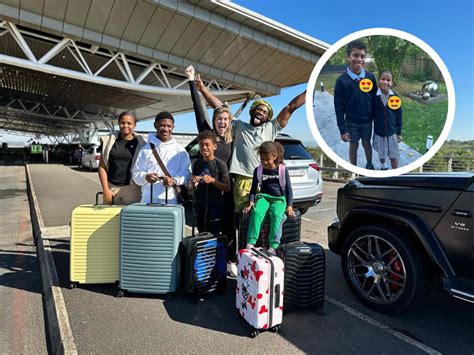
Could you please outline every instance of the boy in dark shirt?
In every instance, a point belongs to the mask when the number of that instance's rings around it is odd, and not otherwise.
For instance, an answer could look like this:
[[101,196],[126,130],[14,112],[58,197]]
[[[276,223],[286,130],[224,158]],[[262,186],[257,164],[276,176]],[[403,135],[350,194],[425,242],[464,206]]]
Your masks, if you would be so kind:
[[225,162],[215,157],[215,151],[217,148],[217,141],[216,136],[212,131],[206,130],[197,135],[200,149],[200,156],[193,165],[192,172],[192,182],[195,187],[195,192],[197,219],[197,227],[200,232],[208,232],[219,235],[222,231],[222,223],[224,199],[223,192],[230,191],[230,183],[227,166]]
[[366,54],[366,46],[360,41],[352,41],[347,46],[346,59],[349,64],[345,72],[337,79],[335,88],[334,99],[334,103],[338,127],[340,132],[341,139],[345,142],[350,142],[349,153],[350,163],[357,166],[357,157],[358,143],[361,138],[367,162],[366,168],[373,170],[374,166],[372,162],[372,148],[370,142],[372,131],[372,122],[373,118],[372,109],[372,102],[377,91],[375,76],[364,69],[365,58]]

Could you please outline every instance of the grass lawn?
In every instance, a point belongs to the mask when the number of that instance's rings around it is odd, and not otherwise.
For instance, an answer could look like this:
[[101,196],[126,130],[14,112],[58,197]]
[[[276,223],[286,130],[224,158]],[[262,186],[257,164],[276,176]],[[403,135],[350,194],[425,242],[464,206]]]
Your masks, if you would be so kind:
[[402,134],[404,142],[421,153],[425,153],[426,149],[426,138],[429,134],[433,136],[433,143],[437,140],[444,126],[446,120],[448,108],[448,101],[446,100],[438,102],[428,105],[422,104],[414,100],[402,96],[403,114],[403,130]]
[[[428,105],[423,104],[402,95],[406,91],[421,91],[423,82],[410,80],[406,79],[402,79],[394,89],[398,93],[402,100],[403,114],[403,130],[402,134],[404,142],[421,153],[425,153],[426,139],[427,135],[432,135],[435,142],[439,136],[444,126],[447,114],[448,106],[448,101],[445,100]],[[324,82],[324,89],[332,95],[334,95],[335,80],[339,77],[340,73],[332,73],[330,74],[321,74],[318,76],[316,88],[320,90],[320,82]],[[446,87],[444,83],[438,83],[440,93],[447,93]]]

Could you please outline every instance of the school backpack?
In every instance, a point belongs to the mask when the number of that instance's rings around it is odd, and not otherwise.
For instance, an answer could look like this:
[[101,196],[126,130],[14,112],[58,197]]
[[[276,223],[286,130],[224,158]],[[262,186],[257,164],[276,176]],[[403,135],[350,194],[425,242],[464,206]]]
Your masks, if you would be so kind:
[[[286,185],[285,168],[287,167],[283,164],[279,164],[278,169],[278,175],[280,187],[284,190]],[[263,167],[264,166],[260,165],[257,168],[257,180],[259,184],[260,186],[262,182],[263,171]]]

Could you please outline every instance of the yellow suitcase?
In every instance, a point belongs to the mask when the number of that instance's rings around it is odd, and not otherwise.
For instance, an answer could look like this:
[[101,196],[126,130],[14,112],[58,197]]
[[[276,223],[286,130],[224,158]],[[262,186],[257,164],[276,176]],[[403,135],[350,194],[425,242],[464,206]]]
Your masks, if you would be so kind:
[[96,205],[82,205],[77,207],[72,211],[71,224],[70,253],[70,288],[74,288],[78,283],[85,284],[114,283],[119,280],[119,253],[120,231],[120,213],[123,206],[115,205],[98,205],[98,199],[100,192],[96,195]]

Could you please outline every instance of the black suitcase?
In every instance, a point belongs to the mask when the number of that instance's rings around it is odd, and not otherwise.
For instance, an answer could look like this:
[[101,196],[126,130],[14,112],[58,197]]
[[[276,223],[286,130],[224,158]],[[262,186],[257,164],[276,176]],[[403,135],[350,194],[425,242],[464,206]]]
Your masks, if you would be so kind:
[[[184,275],[183,274],[184,291],[193,296],[193,303],[196,303],[199,297],[217,290],[222,293],[225,292],[227,277],[227,237],[221,234],[217,235],[207,232],[203,232],[195,235],[196,203],[193,203],[193,219],[192,236],[183,239],[181,243]],[[205,215],[205,220],[208,219],[207,209]],[[209,222],[204,225],[209,229]],[[195,196],[194,189],[192,194]]]
[[278,256],[283,260],[285,268],[284,289],[284,307],[285,313],[289,311],[303,308],[307,308],[311,309],[319,314],[323,314],[325,282],[325,253],[323,248],[319,244],[313,243],[296,242],[282,245],[278,249]]
[[[301,215],[298,210],[294,210],[295,214],[295,218],[287,218],[283,224],[283,229],[280,244],[285,244],[300,241],[301,235]],[[248,228],[250,216],[250,214],[246,215],[242,213],[240,215],[239,232],[238,236],[239,240],[239,250],[244,249],[247,243]],[[262,225],[259,238],[256,245],[258,247],[263,247],[268,249],[269,218],[267,214]]]
[[226,259],[227,253],[227,237],[222,235],[216,236],[210,233],[205,232],[197,235],[185,238],[182,241],[184,277],[184,290],[193,296],[193,303],[197,302],[198,297],[217,290],[222,293],[225,292],[227,277],[226,271],[227,265]]

